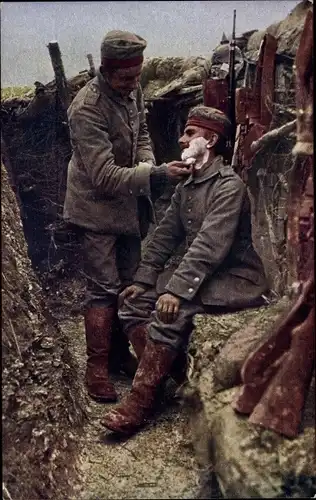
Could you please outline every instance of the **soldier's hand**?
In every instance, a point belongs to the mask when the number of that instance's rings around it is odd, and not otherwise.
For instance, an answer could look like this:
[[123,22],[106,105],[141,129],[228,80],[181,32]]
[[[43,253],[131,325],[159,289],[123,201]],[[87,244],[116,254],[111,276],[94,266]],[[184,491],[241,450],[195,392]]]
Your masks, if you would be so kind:
[[188,167],[183,161],[173,161],[167,164],[167,174],[168,178],[172,181],[180,181],[187,177],[191,174],[192,168]]
[[126,299],[132,300],[143,294],[146,290],[146,287],[140,285],[134,284],[127,287],[119,294],[118,301],[118,306],[121,307]]
[[180,303],[180,299],[172,294],[167,293],[160,296],[156,303],[156,307],[157,315],[160,320],[165,323],[173,323],[177,318],[179,313]]

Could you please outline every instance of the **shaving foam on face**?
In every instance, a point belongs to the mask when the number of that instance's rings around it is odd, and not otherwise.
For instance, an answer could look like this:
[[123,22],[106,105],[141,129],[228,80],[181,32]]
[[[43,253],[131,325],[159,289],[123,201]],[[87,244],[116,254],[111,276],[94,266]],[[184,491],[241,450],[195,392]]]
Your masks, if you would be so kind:
[[189,147],[185,149],[182,153],[181,158],[187,165],[194,165],[195,169],[200,169],[204,164],[207,159],[208,155],[208,151],[207,146],[208,142],[204,137],[199,137],[194,139],[190,142]]

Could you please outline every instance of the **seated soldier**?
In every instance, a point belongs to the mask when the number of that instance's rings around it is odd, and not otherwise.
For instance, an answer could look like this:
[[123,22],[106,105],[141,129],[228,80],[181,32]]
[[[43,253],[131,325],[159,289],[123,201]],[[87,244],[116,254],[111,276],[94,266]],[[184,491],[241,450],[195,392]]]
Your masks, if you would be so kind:
[[[253,247],[251,229],[251,210],[246,186],[230,166],[225,166],[223,162],[230,123],[226,116],[219,110],[199,105],[190,111],[183,135],[179,141],[181,148],[185,149],[197,142],[204,142],[204,148],[196,152],[194,165],[190,177],[177,185],[169,207],[147,246],[144,255],[134,278],[134,284],[126,288],[122,295],[125,302],[118,313],[123,327],[140,361],[130,393],[116,408],[105,414],[100,423],[115,432],[130,434],[143,424],[153,407],[158,387],[170,372],[179,353],[187,348],[189,337],[192,331],[194,315],[204,313],[229,312],[243,308],[261,305],[266,300],[261,296],[268,288],[262,262]],[[186,244],[186,251],[177,269],[170,274],[169,269],[164,269],[166,262],[184,240]]]

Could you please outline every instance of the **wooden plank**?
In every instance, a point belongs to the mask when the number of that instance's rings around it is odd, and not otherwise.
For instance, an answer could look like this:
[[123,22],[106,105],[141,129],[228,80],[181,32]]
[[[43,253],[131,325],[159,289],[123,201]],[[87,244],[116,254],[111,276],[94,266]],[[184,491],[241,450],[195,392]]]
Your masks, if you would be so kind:
[[56,84],[58,95],[63,106],[65,110],[69,107],[70,103],[69,91],[63,65],[62,58],[58,42],[56,41],[52,41],[48,44],[48,48],[52,64],[55,76]]
[[94,63],[92,54],[88,53],[90,54],[87,54],[87,58],[89,63],[89,75],[93,77],[96,75],[96,72]]

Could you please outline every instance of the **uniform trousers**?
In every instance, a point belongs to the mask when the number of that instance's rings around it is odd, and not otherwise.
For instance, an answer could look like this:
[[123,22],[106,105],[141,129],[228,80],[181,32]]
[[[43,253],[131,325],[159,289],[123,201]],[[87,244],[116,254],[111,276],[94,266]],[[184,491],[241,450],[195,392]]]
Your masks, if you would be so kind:
[[[155,287],[151,287],[141,295],[135,299],[131,300],[126,299],[122,307],[119,309],[118,314],[122,329],[127,334],[129,330],[140,325],[146,325],[148,336],[153,342],[163,343],[172,349],[179,351],[188,349],[187,348],[193,328],[193,319],[196,314],[202,314],[217,315],[227,313],[231,313],[246,309],[246,307],[241,308],[212,305],[204,305],[198,295],[190,301],[181,299],[178,317],[173,323],[166,324],[160,320],[155,309],[156,303],[160,294],[158,294]],[[247,308],[259,307],[267,303],[263,297],[261,297],[248,304]]]
[[145,325],[148,332],[148,337],[154,342],[162,343],[177,351],[186,350],[193,327],[193,317],[197,314],[205,313],[210,314],[218,314],[232,311],[225,307],[215,306],[205,306],[198,297],[190,301],[181,299],[180,307],[178,317],[173,323],[167,324],[160,320],[155,310],[155,305],[159,296],[155,287],[151,287],[143,294],[135,299],[131,300],[126,299],[123,305],[119,310],[118,314],[122,329],[126,334],[131,329],[140,325]]
[[117,296],[125,287],[131,284],[141,258],[141,240],[139,236],[127,235],[114,235],[99,233],[92,231],[85,230],[82,237],[84,273],[87,280],[85,303],[85,307],[101,306],[108,307],[117,306]]

